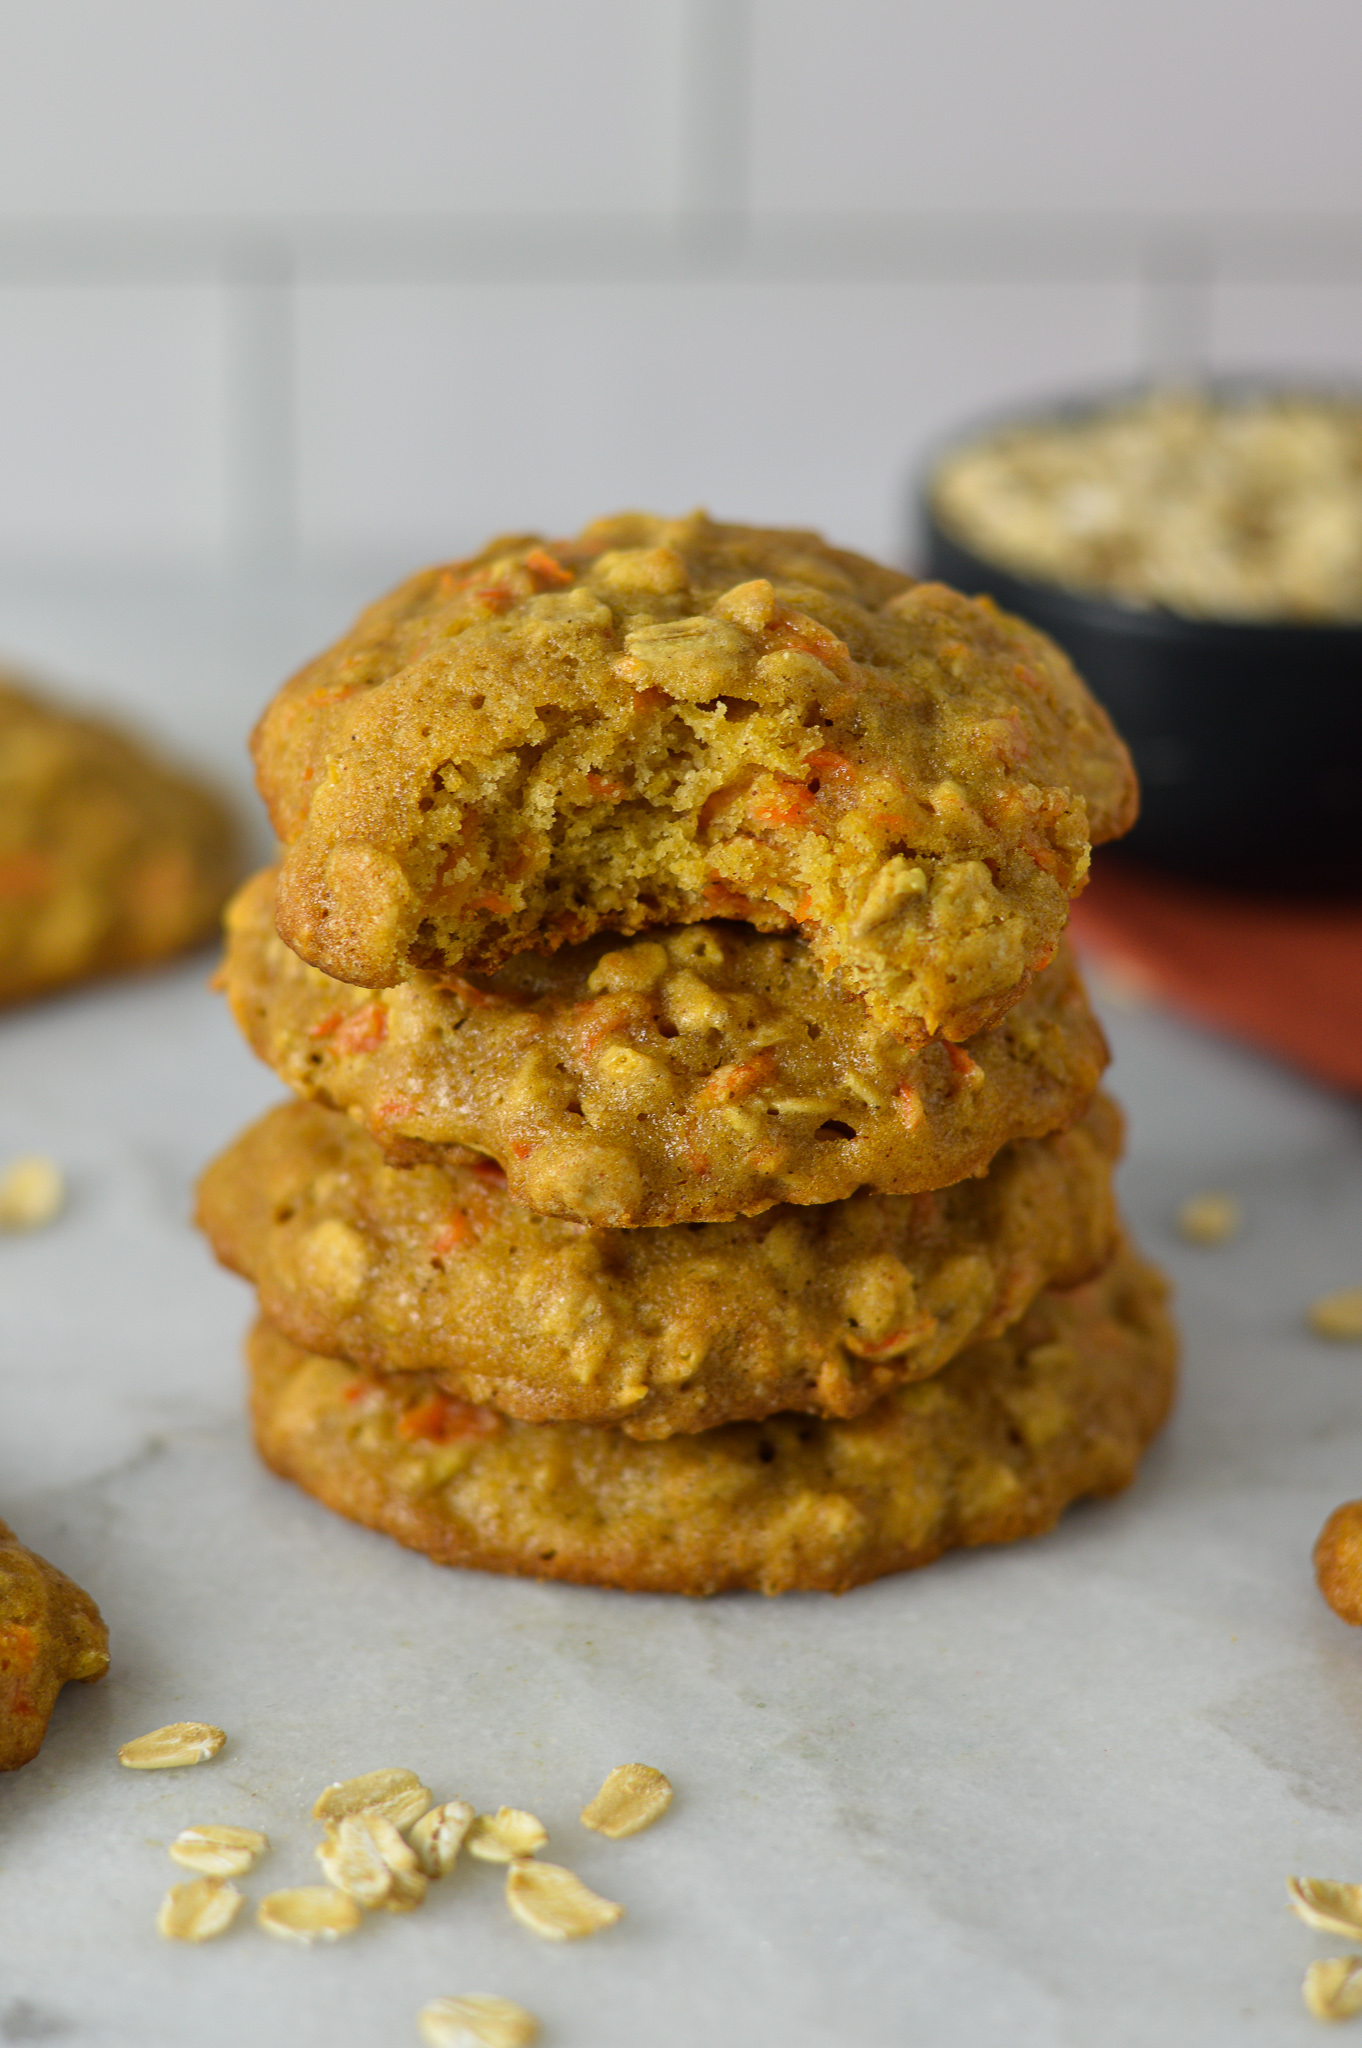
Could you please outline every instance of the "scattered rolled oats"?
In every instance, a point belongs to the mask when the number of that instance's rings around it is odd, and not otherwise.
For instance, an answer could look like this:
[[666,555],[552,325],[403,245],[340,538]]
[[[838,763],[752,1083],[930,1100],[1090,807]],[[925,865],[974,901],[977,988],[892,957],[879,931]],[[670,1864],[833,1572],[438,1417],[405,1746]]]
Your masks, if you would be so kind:
[[475,1818],[475,1809],[465,1800],[452,1800],[432,1808],[409,1829],[408,1838],[421,1869],[427,1878],[435,1879],[446,1875],[453,1869],[466,1836]]
[[538,2019],[522,2007],[496,1995],[476,1993],[433,1999],[417,2014],[417,2027],[428,2048],[526,2048],[537,2039],[540,2029]]
[[380,1812],[367,1811],[342,1817],[329,1832],[315,1853],[329,1882],[370,1910],[406,1911],[416,1907],[424,1897],[427,1883],[415,1853],[391,1822]]
[[1302,1995],[1307,2008],[1314,2017],[1326,2021],[1341,2021],[1362,2012],[1362,1956],[1345,1956],[1314,1961],[1306,1970],[1302,1986]]
[[673,1798],[673,1788],[664,1774],[646,1764],[627,1764],[615,1768],[609,1773],[597,1795],[582,1811],[580,1818],[584,1825],[613,1839],[631,1836],[648,1827],[666,1811]]
[[269,1847],[268,1838],[261,1832],[227,1826],[211,1826],[184,1828],[169,1847],[169,1855],[181,1866],[211,1877],[227,1878],[247,1874]]
[[1293,1876],[1287,1879],[1288,1898],[1293,1911],[1310,1926],[1325,1932],[1342,1934],[1350,1938],[1362,1940],[1362,1886],[1317,1879],[1304,1879]]
[[1177,1211],[1177,1224],[1181,1235],[1189,1242],[1206,1247],[1218,1246],[1227,1242],[1237,1235],[1242,1227],[1243,1215],[1241,1204],[1233,1196],[1219,1192],[1204,1192],[1187,1199]]
[[334,1782],[319,1795],[312,1809],[314,1818],[330,1824],[360,1813],[379,1813],[399,1829],[410,1825],[424,1814],[432,1803],[432,1794],[412,1771],[394,1767],[377,1770],[345,1781]]
[[168,1725],[121,1745],[118,1754],[120,1763],[129,1769],[152,1770],[188,1767],[215,1757],[226,1743],[225,1731],[209,1724],[183,1722]]
[[216,1938],[229,1928],[244,1902],[244,1895],[220,1877],[206,1876],[172,1886],[166,1894],[157,1917],[157,1928],[165,1938],[198,1944]]
[[362,1909],[354,1899],[331,1887],[318,1885],[298,1887],[274,1892],[261,1901],[256,1914],[257,1925],[279,1938],[304,1943],[333,1941],[353,1932],[362,1923]]
[[624,1907],[593,1892],[572,1872],[564,1867],[528,1859],[513,1862],[507,1872],[506,1899],[510,1911],[524,1926],[543,1939],[558,1941],[583,1938],[615,1924],[624,1915]]
[[506,1863],[532,1856],[548,1842],[548,1832],[534,1814],[502,1806],[495,1815],[479,1815],[473,1821],[466,1837],[466,1845],[471,1856],[491,1862]]
[[1311,1305],[1308,1316],[1310,1327],[1318,1334],[1334,1340],[1362,1341],[1362,1286],[1337,1291],[1319,1298]]
[[54,1219],[62,1207],[65,1191],[63,1175],[54,1162],[40,1154],[15,1158],[0,1173],[0,1229],[20,1231],[42,1227]]

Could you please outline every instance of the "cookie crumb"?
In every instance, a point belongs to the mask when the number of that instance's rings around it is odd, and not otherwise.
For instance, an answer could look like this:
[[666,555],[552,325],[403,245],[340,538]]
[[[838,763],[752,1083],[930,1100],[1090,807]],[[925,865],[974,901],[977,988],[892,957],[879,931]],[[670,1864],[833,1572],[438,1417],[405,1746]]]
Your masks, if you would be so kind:
[[337,1940],[358,1928],[363,1918],[362,1909],[354,1899],[329,1886],[303,1886],[274,1892],[261,1901],[256,1914],[257,1924],[264,1930],[280,1938],[303,1943]]
[[62,1208],[65,1196],[65,1182],[60,1168],[50,1159],[41,1155],[27,1155],[15,1159],[0,1171],[0,1230],[24,1231],[39,1228],[53,1221]]
[[526,2048],[538,2038],[541,2026],[533,2014],[511,2001],[492,1994],[474,1993],[431,2000],[417,2015],[417,2028],[429,2048]]
[[224,1731],[210,1724],[183,1722],[165,1726],[122,1745],[118,1752],[119,1762],[128,1769],[155,1770],[189,1767],[215,1757],[223,1747],[227,1739]]
[[1354,1626],[1362,1625],[1362,1499],[1343,1503],[1326,1520],[1315,1545],[1313,1559],[1317,1583],[1327,1603],[1340,1618]]
[[466,1845],[470,1855],[489,1862],[508,1863],[533,1856],[548,1842],[548,1833],[536,1816],[522,1810],[501,1807],[495,1815],[478,1815],[467,1832]]
[[210,1825],[183,1829],[169,1847],[170,1857],[183,1867],[194,1870],[207,1877],[228,1878],[247,1874],[269,1849],[268,1837],[257,1831],[226,1826]]
[[1302,1994],[1307,2008],[1315,2018],[1325,2021],[1341,2021],[1362,2012],[1362,1956],[1348,1956],[1318,1960],[1310,1964],[1303,1979]]
[[157,1928],[164,1938],[197,1944],[217,1938],[231,1926],[244,1901],[244,1895],[232,1885],[217,1877],[205,1876],[171,1887],[164,1898],[157,1917]]
[[1315,1333],[1335,1341],[1362,1341],[1362,1287],[1351,1287],[1320,1297],[1311,1306],[1308,1313],[1309,1325]]
[[628,1764],[617,1767],[609,1773],[597,1795],[582,1811],[580,1818],[585,1826],[612,1839],[628,1837],[652,1825],[668,1809],[673,1797],[673,1788],[664,1774],[646,1764]]
[[1177,1227],[1183,1238],[1189,1242],[1204,1247],[1217,1246],[1228,1242],[1239,1234],[1243,1223],[1242,1207],[1235,1197],[1222,1192],[1205,1191],[1191,1197],[1182,1204],[1177,1213]]
[[566,1867],[529,1860],[512,1862],[506,1878],[506,1902],[514,1917],[542,1939],[557,1941],[585,1938],[618,1922],[625,1915],[623,1906],[597,1895]]

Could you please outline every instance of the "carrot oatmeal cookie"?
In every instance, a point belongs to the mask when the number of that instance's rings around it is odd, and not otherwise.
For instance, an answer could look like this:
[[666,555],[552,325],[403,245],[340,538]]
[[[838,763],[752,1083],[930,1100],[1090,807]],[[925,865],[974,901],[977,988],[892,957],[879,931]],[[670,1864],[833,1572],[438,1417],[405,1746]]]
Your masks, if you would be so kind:
[[616,932],[730,916],[769,930],[802,930],[820,967],[912,1044],[940,1032],[957,1041],[995,1021],[1052,955],[1094,844],[1123,832],[1135,818],[1136,788],[1126,749],[1061,652],[1035,629],[940,585],[920,584],[810,534],[632,515],[599,521],[570,542],[500,538],[471,560],[423,572],[367,612],[347,637],[284,686],[254,737],[260,787],[286,850],[279,891],[278,929],[299,955],[338,978],[369,987],[392,986],[413,967],[491,971],[513,955]]
[[210,936],[237,871],[234,829],[220,801],[194,781],[152,757],[136,742],[103,722],[50,707],[0,675],[0,1003],[25,998],[73,981],[160,960]]
[[526,1419],[621,1423],[633,1437],[660,1437],[787,1409],[842,1417],[862,1412],[888,1388],[929,1375],[966,1344],[1006,1328],[1044,1285],[1078,1283],[1106,1262],[1116,1234],[1110,1175],[1121,1141],[1120,1112],[1101,1096],[1070,1133],[1006,1147],[986,1177],[910,1198],[866,1193],[824,1208],[773,1208],[755,1220],[632,1231],[602,1230],[538,1217],[510,1199],[496,1169],[393,1167],[349,1118],[313,1105],[287,1104],[266,1115],[209,1168],[200,1187],[199,1218],[221,1260],[256,1284],[265,1316],[298,1343],[386,1373],[422,1373],[445,1392]]
[[305,964],[276,937],[271,874],[250,881],[230,906],[224,984],[238,1023],[253,1048],[298,1094],[350,1111],[397,1160],[449,1159],[466,1146],[498,1161],[514,1197],[541,1212],[619,1228],[753,1215],[779,1202],[828,1203],[864,1187],[902,1193],[947,1185],[982,1170],[1002,1144],[1066,1126],[1082,1111],[1106,1066],[1106,1043],[1065,950],[996,1026],[961,1047],[939,1041],[913,1051],[822,978],[804,942],[725,922],[661,928],[625,941],[608,934],[549,956],[521,953],[496,973],[471,979],[418,972],[392,990],[357,989]]
[[30,1761],[40,1749],[57,1696],[68,1681],[92,1682],[104,1676],[109,1664],[107,1631],[93,1600],[61,1572],[22,1546],[7,1525],[0,1521],[0,1771],[13,1770]]
[[970,1347],[931,1379],[897,1390],[856,1421],[825,1421],[787,1415],[642,1445],[619,1431],[576,1424],[528,1424],[450,1400],[435,1383],[366,1376],[353,1366],[304,1351],[265,1322],[250,1342],[255,1438],[265,1462],[334,1509],[446,1564],[640,1590],[702,1594],[734,1588],[841,1591],[885,1573],[927,1564],[950,1547],[1006,1542],[1049,1529],[1073,1499],[1123,1489],[1172,1402],[1177,1348],[1160,1275],[1127,1250],[1101,1276],[1072,1293],[1045,1293],[1006,1335]]

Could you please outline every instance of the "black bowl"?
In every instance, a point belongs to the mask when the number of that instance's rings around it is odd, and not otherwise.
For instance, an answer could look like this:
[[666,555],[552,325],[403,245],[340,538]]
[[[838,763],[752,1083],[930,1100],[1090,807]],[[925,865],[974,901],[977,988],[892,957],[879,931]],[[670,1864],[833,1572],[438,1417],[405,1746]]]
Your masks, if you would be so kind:
[[1142,786],[1141,819],[1122,845],[1145,862],[1188,877],[1285,893],[1362,894],[1362,625],[1207,620],[1139,607],[1021,576],[976,554],[939,523],[931,506],[931,472],[919,501],[922,574],[994,600],[1040,627],[1063,647],[1130,745]]

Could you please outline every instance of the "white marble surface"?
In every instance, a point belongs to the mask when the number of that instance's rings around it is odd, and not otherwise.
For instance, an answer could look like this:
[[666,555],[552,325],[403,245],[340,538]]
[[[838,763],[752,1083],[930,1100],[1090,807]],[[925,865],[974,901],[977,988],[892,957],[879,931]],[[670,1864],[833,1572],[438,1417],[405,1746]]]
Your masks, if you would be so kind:
[[[1362,1351],[1311,1338],[1302,1311],[1316,1292],[1362,1280],[1362,1127],[1357,1110],[1155,1013],[1108,1008],[1133,1138],[1124,1195],[1142,1241],[1175,1272],[1187,1343],[1183,1404],[1130,1494],[1073,1512],[1051,1538],[960,1558],[846,1596],[680,1602],[446,1573],[338,1520],[257,1468],[243,1435],[237,1356],[247,1290],[216,1270],[185,1220],[196,1167],[278,1091],[236,1040],[199,959],[168,974],[59,1000],[0,1019],[0,1155],[44,1150],[70,1174],[70,1210],[46,1233],[0,1242],[0,1511],[96,1594],[111,1625],[115,1668],[100,1687],[67,1689],[39,1761],[0,1782],[0,2040],[168,2048],[305,2048],[415,2042],[415,2009],[441,1991],[498,1989],[543,2016],[546,2048],[849,2047],[1284,2043],[1313,2036],[1297,1990],[1306,1961],[1331,1949],[1286,1912],[1287,1871],[1362,1879],[1362,1644],[1324,1609],[1310,1579],[1309,1548],[1327,1510],[1362,1489]],[[540,1811],[563,1860],[629,1908],[623,1925],[587,1944],[551,1950],[509,1921],[488,1866],[462,1867],[418,1915],[374,1919],[336,1950],[292,1951],[243,1926],[202,1951],[169,1947],[152,1927],[177,1828],[209,1819],[263,1826],[277,1846],[247,1891],[311,1878],[310,1797],[329,1778],[391,1761],[415,1766],[440,1793]],[[108,592],[82,598],[0,584],[0,643],[143,710],[223,769],[275,676],[345,612],[337,593]],[[651,1834],[614,1845],[585,1834],[574,1814],[613,1763],[655,1762],[679,1787],[675,1808]],[[231,1737],[219,1760],[194,1772],[143,1777],[117,1768],[119,1741],[180,1716],[218,1720]],[[1241,1240],[1216,1252],[1181,1246],[1169,1221],[1180,1198],[1208,1185],[1239,1193],[1249,1218]]]

